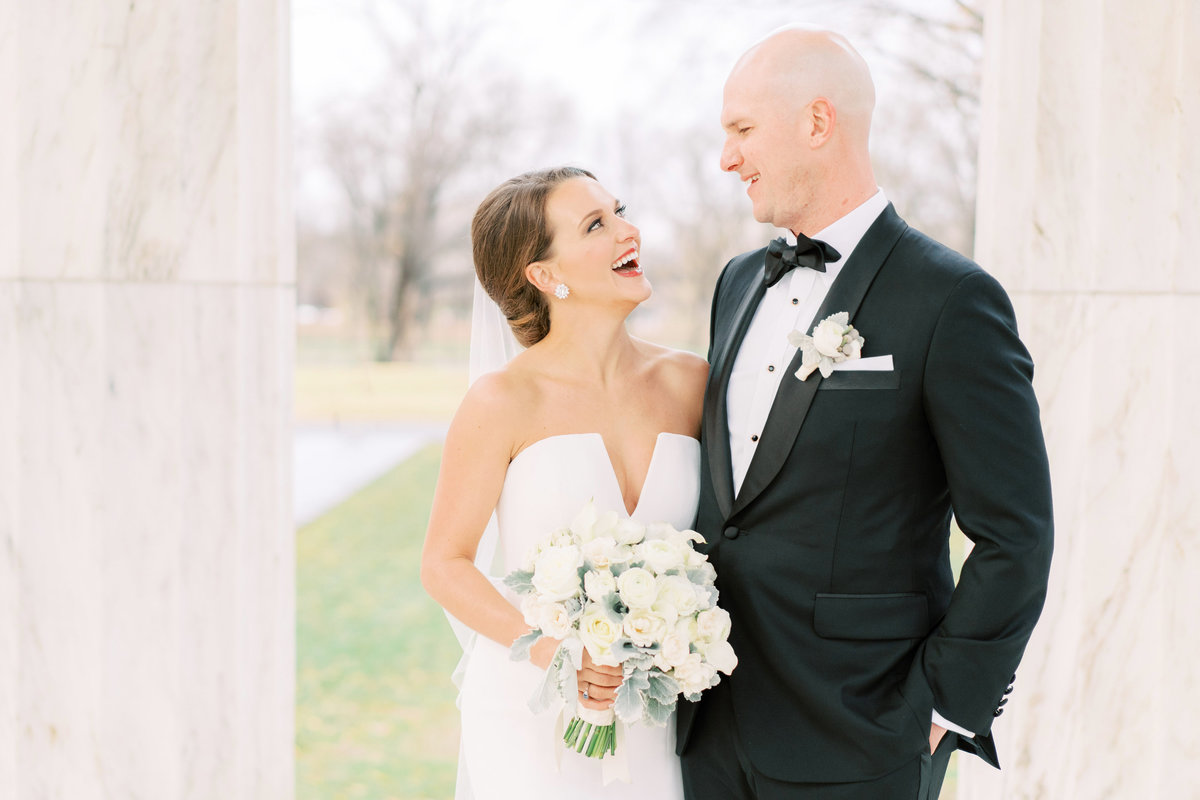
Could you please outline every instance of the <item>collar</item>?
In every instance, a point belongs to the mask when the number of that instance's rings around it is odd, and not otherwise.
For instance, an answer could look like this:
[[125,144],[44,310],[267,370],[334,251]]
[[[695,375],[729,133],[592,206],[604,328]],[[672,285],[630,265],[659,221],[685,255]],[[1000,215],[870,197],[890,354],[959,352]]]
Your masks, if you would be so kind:
[[[822,240],[835,248],[842,257],[837,261],[826,264],[826,280],[832,282],[849,259],[866,232],[888,205],[888,201],[882,189],[878,189],[875,193],[857,207],[823,229],[809,236],[810,238]],[[788,229],[781,232],[788,242],[793,245],[797,242],[795,234]],[[777,286],[784,284],[782,280]]]

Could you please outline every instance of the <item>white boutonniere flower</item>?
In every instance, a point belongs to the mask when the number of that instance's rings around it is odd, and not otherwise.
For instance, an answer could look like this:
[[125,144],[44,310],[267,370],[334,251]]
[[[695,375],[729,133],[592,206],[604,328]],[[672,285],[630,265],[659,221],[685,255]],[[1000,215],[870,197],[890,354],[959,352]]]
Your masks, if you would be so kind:
[[817,369],[825,379],[832,373],[834,364],[859,358],[865,340],[849,322],[849,312],[838,312],[821,321],[810,336],[795,330],[788,334],[788,343],[802,350],[802,365],[794,374],[802,382]]

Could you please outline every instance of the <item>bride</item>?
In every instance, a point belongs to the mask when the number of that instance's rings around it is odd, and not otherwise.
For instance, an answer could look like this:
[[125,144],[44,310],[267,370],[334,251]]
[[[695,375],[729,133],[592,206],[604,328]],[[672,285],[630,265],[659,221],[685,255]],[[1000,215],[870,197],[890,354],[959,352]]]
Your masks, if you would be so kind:
[[[522,174],[495,188],[479,206],[472,224],[474,262],[479,283],[503,313],[523,350],[499,370],[481,376],[472,384],[449,429],[422,558],[422,580],[431,597],[474,632],[461,685],[462,744],[458,794],[459,799],[570,797],[576,799],[629,797],[682,798],[681,772],[674,751],[674,723],[663,728],[632,725],[622,746],[629,760],[630,783],[602,784],[601,761],[566,751],[554,728],[562,708],[534,714],[528,704],[557,648],[558,641],[544,637],[533,646],[530,661],[512,662],[509,645],[529,631],[513,595],[491,576],[503,576],[538,542],[568,522],[589,501],[644,522],[667,522],[679,529],[692,527],[698,495],[701,407],[708,365],[701,358],[636,339],[626,331],[626,317],[652,293],[640,266],[640,231],[625,219],[624,207],[585,170],[564,167]],[[578,676],[581,705],[596,709],[610,707],[621,680],[620,668],[595,665],[586,657]],[[499,530],[494,561],[479,543],[494,511]]]

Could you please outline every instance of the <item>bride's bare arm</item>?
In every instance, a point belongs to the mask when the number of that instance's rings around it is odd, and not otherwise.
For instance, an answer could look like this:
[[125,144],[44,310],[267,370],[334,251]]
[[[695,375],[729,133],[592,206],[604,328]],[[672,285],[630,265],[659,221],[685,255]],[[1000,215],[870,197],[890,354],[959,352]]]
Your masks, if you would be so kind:
[[[506,646],[530,630],[519,611],[510,604],[474,564],[477,547],[500,493],[517,438],[513,423],[522,417],[514,412],[518,401],[510,380],[500,372],[480,377],[467,393],[448,430],[422,556],[421,580],[428,593],[453,616],[484,636]],[[544,638],[531,650],[531,660],[540,667],[549,666],[558,642]]]

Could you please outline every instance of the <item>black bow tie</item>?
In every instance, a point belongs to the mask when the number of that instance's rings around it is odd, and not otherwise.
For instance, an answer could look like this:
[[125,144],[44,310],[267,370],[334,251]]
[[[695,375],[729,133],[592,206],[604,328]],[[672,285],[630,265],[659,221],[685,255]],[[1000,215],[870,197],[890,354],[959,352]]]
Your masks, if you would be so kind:
[[766,286],[771,287],[787,273],[797,267],[809,268],[822,273],[826,271],[826,263],[837,262],[842,256],[831,246],[823,241],[811,239],[800,233],[796,245],[789,245],[782,237],[770,241],[765,258],[765,272]]

